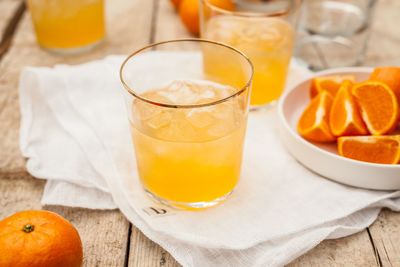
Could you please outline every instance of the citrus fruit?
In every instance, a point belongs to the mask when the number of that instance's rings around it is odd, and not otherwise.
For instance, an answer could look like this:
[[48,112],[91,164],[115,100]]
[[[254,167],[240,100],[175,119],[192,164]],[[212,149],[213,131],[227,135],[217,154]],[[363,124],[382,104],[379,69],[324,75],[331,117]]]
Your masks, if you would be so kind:
[[181,0],[171,0],[171,2],[176,10],[178,10],[180,5]]
[[362,117],[369,131],[373,135],[382,135],[390,132],[396,128],[398,117],[398,103],[395,95],[391,89],[385,84],[381,82],[371,81],[366,81],[359,84],[353,85],[352,92],[360,106]]
[[318,93],[322,91],[326,91],[328,92],[334,97],[339,89],[341,85],[344,80],[349,80],[353,82],[355,81],[355,77],[351,75],[345,75],[341,76],[337,75],[336,76],[332,76],[316,77],[311,80],[310,90],[310,94],[311,98],[314,98]]
[[182,21],[186,27],[192,34],[197,35],[199,34],[199,0],[183,0],[180,5],[179,10],[179,14]]
[[373,81],[379,81],[384,83],[389,86],[389,87],[395,94],[397,98],[399,103],[400,103],[400,67],[376,67],[370,76],[369,79]]
[[[199,35],[200,28],[199,25],[199,2],[202,0],[181,0],[179,7],[179,14],[182,21],[186,27],[191,33],[195,35]],[[217,7],[222,9],[229,10],[234,10],[234,4],[232,0],[204,0]]]
[[338,136],[361,135],[365,135],[369,133],[362,119],[360,111],[358,105],[355,100],[352,94],[351,89],[353,84],[350,80],[345,80],[342,84],[334,99],[331,109],[329,122],[331,131],[333,135]]
[[335,141],[335,138],[331,132],[329,126],[329,114],[333,100],[332,96],[326,91],[322,91],[312,100],[303,112],[298,122],[297,129],[301,136],[308,140],[318,142],[331,142]]
[[0,222],[0,266],[37,267],[76,267],[81,266],[83,258],[82,244],[77,230],[66,220],[62,217],[52,212],[39,210],[29,210],[16,213]]
[[391,136],[368,136],[346,137],[338,137],[338,150],[339,154],[345,157],[353,159],[367,162],[387,164],[395,164],[399,163],[400,159],[400,135],[395,135]]
[[213,5],[221,9],[227,10],[229,11],[233,11],[235,8],[234,1],[232,0],[204,0],[209,2]]

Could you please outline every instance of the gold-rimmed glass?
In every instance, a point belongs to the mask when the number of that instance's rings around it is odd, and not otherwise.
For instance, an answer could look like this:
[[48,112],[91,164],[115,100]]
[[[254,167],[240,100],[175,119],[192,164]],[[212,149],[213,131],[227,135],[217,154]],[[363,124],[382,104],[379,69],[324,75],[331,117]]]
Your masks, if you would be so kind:
[[[188,209],[200,209],[218,204],[229,196],[239,180],[245,131],[246,127],[249,102],[250,88],[253,71],[252,65],[248,58],[236,49],[216,42],[198,39],[183,39],[161,42],[147,46],[133,53],[123,62],[120,72],[121,81],[125,88],[125,95],[140,180],[145,190],[154,198],[170,206]],[[205,71],[207,62],[206,53],[209,49],[225,55],[225,66],[223,72]],[[233,80],[228,78],[231,73],[238,73],[237,78]]]
[[[210,0],[200,0],[201,37],[231,45],[246,54],[251,60],[255,68],[251,98],[251,107],[255,108],[272,103],[279,98],[284,89],[289,64],[292,54],[295,32],[293,27],[297,15],[300,2],[299,0],[275,0],[271,1],[253,0],[241,0],[233,1],[234,5],[234,10],[227,10],[214,5]],[[222,57],[216,52],[211,50],[209,57],[212,61],[209,65],[216,69],[223,65]]]

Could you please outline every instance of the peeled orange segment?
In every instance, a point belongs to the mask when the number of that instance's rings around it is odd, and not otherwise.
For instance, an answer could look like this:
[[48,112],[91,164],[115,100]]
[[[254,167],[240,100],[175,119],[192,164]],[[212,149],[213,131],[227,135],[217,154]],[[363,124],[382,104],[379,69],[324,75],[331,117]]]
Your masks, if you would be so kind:
[[370,76],[369,79],[373,81],[377,81],[382,82],[389,86],[389,87],[395,94],[397,98],[399,103],[400,103],[400,67],[376,67]]
[[310,94],[311,98],[313,98],[318,95],[318,93],[322,91],[326,91],[329,92],[334,98],[344,80],[348,80],[354,82],[355,82],[355,77],[352,75],[345,75],[341,76],[337,75],[338,76],[333,76],[317,77],[312,79],[311,81],[310,90]]
[[338,150],[339,154],[345,157],[353,159],[367,162],[387,164],[395,164],[399,163],[400,159],[400,135],[395,135],[391,136],[367,136],[345,137],[338,137]]
[[335,137],[332,134],[329,127],[329,114],[333,100],[332,96],[326,91],[322,91],[318,96],[311,100],[310,104],[306,108],[302,114],[298,122],[297,129],[300,135],[306,139],[310,141],[319,142],[331,142],[335,141]]
[[353,84],[350,80],[345,80],[342,84],[339,90],[334,99],[330,113],[330,117],[329,121],[332,134],[336,136],[343,136],[364,135],[368,134],[368,131],[364,122],[363,122],[359,108],[352,94],[351,89]]
[[394,130],[397,124],[398,116],[398,103],[395,95],[391,89],[385,84],[381,82],[369,81],[354,85],[352,89],[352,92],[361,108],[361,115],[369,131],[373,135],[382,135],[390,132]]

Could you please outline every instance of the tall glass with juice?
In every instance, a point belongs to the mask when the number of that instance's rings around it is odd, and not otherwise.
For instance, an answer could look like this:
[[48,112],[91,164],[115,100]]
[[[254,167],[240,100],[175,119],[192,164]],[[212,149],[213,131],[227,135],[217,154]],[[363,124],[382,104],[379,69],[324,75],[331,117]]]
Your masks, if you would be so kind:
[[[229,196],[239,180],[248,107],[249,90],[252,73],[251,63],[239,52],[227,46],[207,41],[189,39],[165,42],[149,46],[129,56],[121,68],[121,79],[125,87],[129,118],[140,180],[145,190],[154,198],[168,205],[186,209],[197,209],[209,207],[218,204]],[[212,49],[218,50],[227,56],[225,70],[228,74],[230,69],[240,75],[242,84],[225,82],[226,79],[205,72],[202,57],[203,49]],[[178,47],[188,47],[183,51],[170,53]]]
[[40,46],[48,50],[58,53],[68,54],[88,50],[100,42],[105,37],[104,8],[104,0],[27,0],[36,34],[37,40]]
[[[254,65],[255,70],[251,98],[251,105],[253,108],[268,104],[278,99],[283,91],[290,61],[292,54],[294,39],[294,33],[293,22],[298,5],[296,0],[276,0],[272,1],[250,0],[239,0],[234,2],[234,10],[226,10],[215,6],[208,0],[201,0],[201,34],[203,38],[218,41],[232,46],[245,53],[250,58]],[[216,51],[209,50],[206,56],[206,69],[215,72],[222,67],[224,60]],[[234,78],[236,74],[232,73],[230,77]]]

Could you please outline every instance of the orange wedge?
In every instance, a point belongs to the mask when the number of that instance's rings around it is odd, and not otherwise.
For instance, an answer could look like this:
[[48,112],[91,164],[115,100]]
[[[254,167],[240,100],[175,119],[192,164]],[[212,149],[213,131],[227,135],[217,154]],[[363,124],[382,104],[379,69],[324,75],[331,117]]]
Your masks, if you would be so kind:
[[397,124],[398,116],[398,103],[395,95],[391,89],[385,84],[381,82],[371,81],[367,81],[362,83],[354,85],[352,89],[352,92],[361,108],[361,115],[369,131],[373,135],[382,135],[390,132],[394,130]]
[[319,142],[331,142],[335,141],[335,137],[332,134],[329,127],[329,114],[333,100],[332,96],[326,91],[322,91],[313,99],[311,101],[302,114],[298,122],[297,129],[300,135],[306,139],[310,141]]
[[341,76],[337,75],[338,76],[333,76],[317,77],[312,79],[311,81],[310,90],[310,94],[311,98],[313,98],[318,95],[318,93],[322,91],[326,91],[330,93],[334,98],[341,85],[344,80],[348,80],[354,82],[355,82],[355,77],[352,75],[345,75]]
[[339,154],[345,157],[353,159],[367,162],[387,164],[395,164],[399,163],[400,159],[400,135],[395,135],[391,136],[368,136],[346,137],[338,137],[338,150]]
[[351,89],[353,84],[350,80],[345,80],[342,84],[334,99],[330,113],[330,117],[329,121],[332,134],[337,136],[367,135],[368,131],[364,122],[363,122],[359,108],[352,94]]
[[400,67],[376,67],[370,76],[369,79],[373,81],[379,81],[384,83],[389,86],[389,87],[395,94],[397,98],[399,103],[400,103]]

